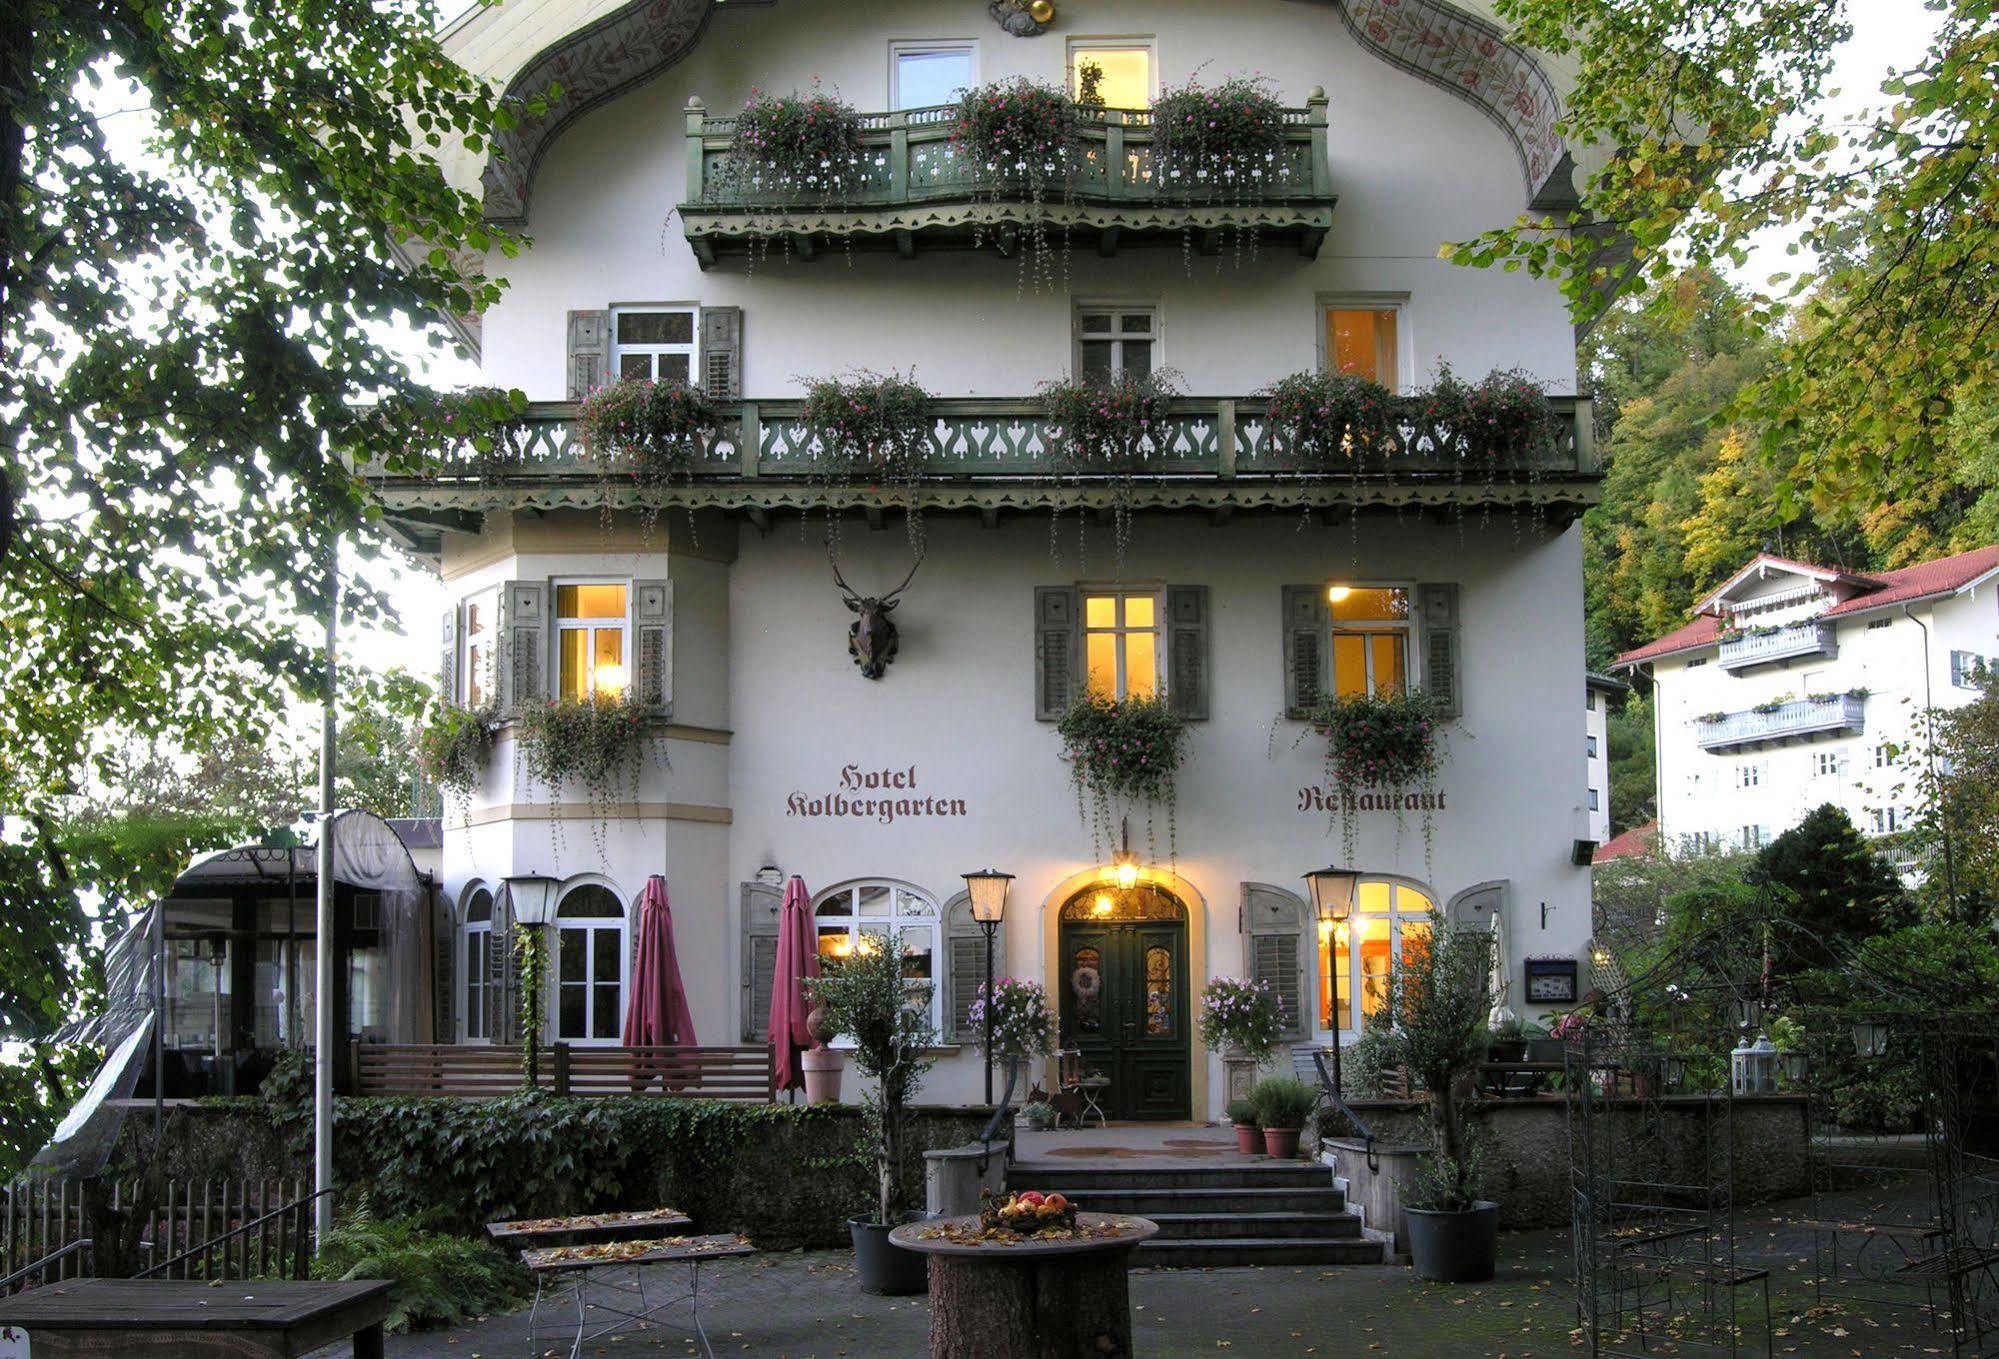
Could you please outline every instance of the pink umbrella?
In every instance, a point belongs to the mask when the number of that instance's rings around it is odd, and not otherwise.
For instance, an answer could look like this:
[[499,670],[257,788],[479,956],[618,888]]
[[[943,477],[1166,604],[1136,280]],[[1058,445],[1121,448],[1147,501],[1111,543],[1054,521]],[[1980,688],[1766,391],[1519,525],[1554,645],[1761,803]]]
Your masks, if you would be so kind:
[[[638,941],[632,976],[633,992],[622,1036],[627,1048],[691,1046],[697,1042],[689,1003],[678,967],[666,881],[661,875],[652,875],[641,893],[638,911]],[[642,1087],[654,1072],[664,1070],[660,1062],[634,1060],[633,1087]],[[675,1084],[669,1074],[663,1084]]]
[[798,1055],[813,1042],[806,1020],[812,1005],[806,980],[819,977],[819,964],[814,938],[810,897],[802,878],[794,874],[788,881],[782,905],[768,1021],[770,1041],[774,1050],[774,1086],[778,1091],[802,1088],[803,1072]]

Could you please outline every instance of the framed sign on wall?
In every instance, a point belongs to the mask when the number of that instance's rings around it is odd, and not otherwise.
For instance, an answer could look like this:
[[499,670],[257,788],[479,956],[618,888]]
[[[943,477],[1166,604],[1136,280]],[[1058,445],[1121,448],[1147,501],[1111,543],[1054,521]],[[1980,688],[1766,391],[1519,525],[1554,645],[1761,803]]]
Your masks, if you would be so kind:
[[1578,998],[1578,965],[1574,958],[1549,957],[1545,958],[1530,958],[1525,961],[1525,995],[1528,1001],[1539,1004],[1574,1004]]

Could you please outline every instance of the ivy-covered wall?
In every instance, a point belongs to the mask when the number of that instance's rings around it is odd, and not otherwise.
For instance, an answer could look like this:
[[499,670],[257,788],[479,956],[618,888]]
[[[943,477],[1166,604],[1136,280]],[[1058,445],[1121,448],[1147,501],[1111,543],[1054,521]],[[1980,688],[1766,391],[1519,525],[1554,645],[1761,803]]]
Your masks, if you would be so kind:
[[[859,1109],[666,1100],[653,1097],[561,1100],[539,1097],[474,1100],[381,1097],[338,1100],[335,1113],[336,1176],[347,1208],[364,1193],[378,1214],[427,1214],[446,1229],[478,1235],[487,1221],[668,1205],[688,1212],[702,1231],[741,1231],[766,1249],[847,1245],[846,1218],[867,1208],[872,1194],[872,1166],[855,1155],[862,1129]],[[309,1111],[256,1099],[205,1101],[170,1111],[161,1150],[166,1175],[178,1179],[310,1176]],[[903,1176],[906,1204],[920,1209],[924,1192],[923,1151],[975,1142],[987,1116],[975,1109],[916,1108]],[[144,1169],[153,1157],[150,1119],[129,1117],[114,1160],[127,1175]]]

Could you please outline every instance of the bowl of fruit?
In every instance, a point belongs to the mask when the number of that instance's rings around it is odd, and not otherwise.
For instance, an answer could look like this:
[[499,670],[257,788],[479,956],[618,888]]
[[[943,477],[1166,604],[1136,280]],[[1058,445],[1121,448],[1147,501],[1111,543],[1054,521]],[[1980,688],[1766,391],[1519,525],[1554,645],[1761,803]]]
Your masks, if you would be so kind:
[[1075,1230],[1077,1209],[1061,1192],[1044,1193],[1036,1190],[1027,1190],[1004,1195],[986,1195],[981,1210],[981,1226],[1027,1235],[1052,1230]]

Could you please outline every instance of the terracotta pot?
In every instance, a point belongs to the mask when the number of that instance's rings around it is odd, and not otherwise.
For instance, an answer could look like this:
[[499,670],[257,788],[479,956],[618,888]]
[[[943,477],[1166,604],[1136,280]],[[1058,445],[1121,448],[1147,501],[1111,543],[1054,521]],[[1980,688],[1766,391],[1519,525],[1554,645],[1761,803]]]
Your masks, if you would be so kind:
[[1264,1139],[1261,1130],[1253,1124],[1236,1124],[1234,1129],[1238,1151],[1246,1155],[1253,1155],[1263,1151]]
[[1285,1159],[1295,1158],[1298,1153],[1301,1129],[1263,1128],[1262,1133],[1265,1153],[1272,1158]]
[[845,1059],[843,1053],[832,1048],[816,1047],[801,1052],[800,1058],[808,1104],[834,1104],[839,1103]]

